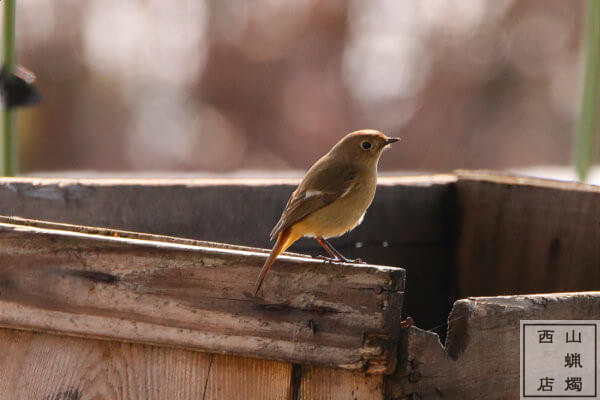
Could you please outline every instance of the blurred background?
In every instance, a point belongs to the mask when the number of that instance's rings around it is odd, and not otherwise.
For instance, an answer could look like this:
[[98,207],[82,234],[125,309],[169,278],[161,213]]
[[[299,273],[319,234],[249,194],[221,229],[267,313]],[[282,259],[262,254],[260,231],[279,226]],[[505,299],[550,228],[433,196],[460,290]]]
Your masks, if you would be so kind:
[[281,0],[133,1],[18,0],[17,17],[17,61],[35,73],[44,102],[19,112],[18,127],[21,172],[79,170],[108,172],[173,171],[181,173],[227,173],[243,170],[268,171],[262,175],[307,168],[346,132],[372,127],[404,140],[381,159],[381,171],[450,171],[457,168],[521,169],[548,165],[569,166],[580,100],[581,74],[581,44],[584,2],[557,0],[370,0]]

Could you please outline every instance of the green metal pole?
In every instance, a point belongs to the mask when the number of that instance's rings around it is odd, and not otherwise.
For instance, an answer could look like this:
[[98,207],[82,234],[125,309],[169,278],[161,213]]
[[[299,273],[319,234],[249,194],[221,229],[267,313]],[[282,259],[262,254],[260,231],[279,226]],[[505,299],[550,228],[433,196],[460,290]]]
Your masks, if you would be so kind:
[[[3,72],[6,78],[13,76],[15,68],[15,36],[16,0],[4,0],[3,38]],[[16,111],[12,109],[10,110],[4,108],[2,112],[3,142],[3,151],[2,174],[5,176],[14,176],[16,172],[16,155],[15,118]]]
[[590,168],[594,161],[596,150],[596,134],[598,105],[600,54],[600,0],[588,0],[586,10],[586,16],[584,40],[584,66],[585,70],[584,74],[583,97],[575,145],[575,166],[580,180],[585,181]]

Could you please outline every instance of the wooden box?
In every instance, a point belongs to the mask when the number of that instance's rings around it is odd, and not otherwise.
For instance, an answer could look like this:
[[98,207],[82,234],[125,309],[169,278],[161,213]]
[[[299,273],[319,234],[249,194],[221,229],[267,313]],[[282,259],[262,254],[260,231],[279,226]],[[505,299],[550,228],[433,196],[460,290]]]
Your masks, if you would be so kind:
[[[600,293],[596,293],[600,280],[600,189],[585,185],[497,175],[486,172],[458,171],[454,174],[380,179],[376,197],[361,227],[332,242],[347,256],[364,258],[368,266],[331,265],[305,255],[320,254],[318,243],[303,238],[290,250],[296,252],[277,261],[258,299],[250,295],[253,280],[264,259],[268,236],[296,182],[277,180],[88,180],[16,178],[0,180],[0,215],[0,243],[0,399],[422,399],[519,398],[519,319],[600,319]],[[401,328],[401,319],[412,316],[415,326]]]

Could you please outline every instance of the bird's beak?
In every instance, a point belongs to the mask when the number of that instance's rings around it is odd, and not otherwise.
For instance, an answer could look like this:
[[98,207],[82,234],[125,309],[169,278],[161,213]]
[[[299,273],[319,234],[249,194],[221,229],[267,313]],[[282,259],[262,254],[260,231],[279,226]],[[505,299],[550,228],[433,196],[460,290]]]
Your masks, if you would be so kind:
[[387,145],[391,144],[400,140],[400,138],[389,137],[391,138],[387,138],[386,142],[386,146]]

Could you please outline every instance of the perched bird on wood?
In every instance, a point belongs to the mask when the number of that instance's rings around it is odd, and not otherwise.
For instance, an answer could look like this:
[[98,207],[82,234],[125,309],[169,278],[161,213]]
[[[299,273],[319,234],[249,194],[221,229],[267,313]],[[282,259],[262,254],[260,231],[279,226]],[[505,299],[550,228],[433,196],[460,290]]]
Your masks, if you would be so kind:
[[254,295],[256,296],[269,269],[277,257],[302,236],[314,237],[332,258],[331,261],[357,262],[343,257],[326,239],[339,236],[351,230],[361,223],[365,213],[374,198],[377,179],[377,165],[383,150],[389,145],[400,139],[388,137],[376,130],[360,130],[347,135],[342,139],[310,168],[301,182],[288,201],[280,219],[271,232],[271,239],[278,238],[259,275],[255,285]]

